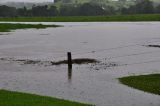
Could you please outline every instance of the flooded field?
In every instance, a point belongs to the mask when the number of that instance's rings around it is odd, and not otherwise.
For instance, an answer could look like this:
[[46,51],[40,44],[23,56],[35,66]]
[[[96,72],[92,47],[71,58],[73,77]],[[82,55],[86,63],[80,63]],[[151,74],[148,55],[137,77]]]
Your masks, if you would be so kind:
[[[160,22],[120,22],[99,23],[93,22],[95,23],[42,23],[45,24],[53,24],[64,25],[64,27],[41,29],[32,29],[18,30],[10,32],[6,32],[0,33],[0,89],[5,89],[26,92],[57,97],[82,102],[94,104],[97,106],[160,106],[160,96],[147,93],[137,90],[128,87],[119,83],[117,78],[125,76],[143,74],[160,73],[160,29]],[[98,62],[83,64],[73,64],[73,70],[68,70],[67,64],[55,65],[49,63],[52,62],[59,62],[67,59],[67,52],[72,52],[73,59],[77,59],[85,58],[98,60]]]

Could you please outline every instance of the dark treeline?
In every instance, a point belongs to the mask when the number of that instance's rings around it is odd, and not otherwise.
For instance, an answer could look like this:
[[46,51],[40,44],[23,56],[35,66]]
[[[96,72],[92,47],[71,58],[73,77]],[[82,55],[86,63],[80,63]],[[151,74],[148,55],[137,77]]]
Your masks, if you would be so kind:
[[140,0],[138,1],[137,1],[135,5],[131,6],[128,8],[122,8],[121,11],[122,14],[149,14],[156,13],[160,13],[160,9],[159,11],[160,7],[159,9],[160,5],[156,6],[154,6],[152,1],[148,0]]
[[90,16],[103,15],[107,15],[124,14],[147,14],[160,13],[160,4],[156,5],[156,6],[149,0],[138,0],[134,2],[136,3],[135,4],[128,7],[123,7],[123,6],[117,9],[112,6],[95,3],[74,4],[64,4],[58,7],[54,5],[48,6],[49,5],[39,6],[34,6],[30,9],[25,8],[27,7],[21,8],[9,7],[4,5],[0,6],[0,17],[31,17],[46,16],[50,17],[51,16]]

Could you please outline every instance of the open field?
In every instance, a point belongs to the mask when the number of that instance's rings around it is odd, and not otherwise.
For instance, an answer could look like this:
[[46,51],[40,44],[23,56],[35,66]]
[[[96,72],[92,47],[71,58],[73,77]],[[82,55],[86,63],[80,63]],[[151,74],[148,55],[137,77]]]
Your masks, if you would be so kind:
[[160,14],[144,14],[142,15],[123,15],[107,16],[74,16],[58,17],[25,17],[9,18],[0,18],[0,21],[4,21],[21,22],[121,22],[125,21],[123,22],[132,21],[160,21]]
[[54,98],[44,96],[34,95],[36,94],[31,94],[16,92],[8,91],[4,90],[0,90],[0,106],[92,106],[94,105],[85,104],[74,102],[69,101],[60,99]]
[[0,23],[0,32],[8,32],[12,30],[19,29],[33,28],[40,29],[41,28],[54,27],[58,27],[58,25],[45,25],[39,24],[35,25],[29,24],[14,24],[4,23]]
[[121,78],[119,78],[119,79],[121,83],[134,88],[147,92],[148,92],[160,95],[160,74],[152,74],[150,75],[144,75],[136,76],[132,76]]
[[[64,27],[51,28],[53,27],[38,30],[36,29],[22,29],[9,32],[0,32],[0,89],[4,89],[14,91],[24,92],[33,94],[44,95],[51,97],[62,98],[66,100],[74,101],[82,103],[92,104],[98,106],[160,106],[160,96],[134,89],[122,84],[117,79],[128,76],[146,75],[155,73],[159,73],[160,67],[160,30],[160,22],[17,22],[24,24],[35,24],[39,23],[47,25],[61,25]],[[71,52],[74,62],[72,69],[68,69],[66,62],[67,56],[67,52]],[[80,59],[77,63],[76,59]],[[91,62],[90,59],[94,59]],[[86,62],[82,64],[81,62]]]

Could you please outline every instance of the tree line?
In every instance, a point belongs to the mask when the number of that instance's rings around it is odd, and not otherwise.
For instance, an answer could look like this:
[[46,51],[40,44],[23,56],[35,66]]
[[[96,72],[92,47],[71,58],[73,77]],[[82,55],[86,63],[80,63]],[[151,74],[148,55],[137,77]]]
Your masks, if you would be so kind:
[[[148,0],[136,0],[134,5],[132,5],[128,7],[119,7],[118,9],[114,7],[109,5],[105,5],[96,3],[92,3],[76,4],[62,4],[62,5],[58,7],[54,5],[34,6],[30,9],[25,8],[27,7],[20,8],[10,7],[5,5],[1,5],[0,8],[0,17],[31,17],[46,16],[50,17],[51,16],[90,16],[105,15],[128,14],[149,14],[160,13],[160,4],[159,4],[155,6],[152,1]],[[119,1],[124,1],[122,0],[121,0]]]

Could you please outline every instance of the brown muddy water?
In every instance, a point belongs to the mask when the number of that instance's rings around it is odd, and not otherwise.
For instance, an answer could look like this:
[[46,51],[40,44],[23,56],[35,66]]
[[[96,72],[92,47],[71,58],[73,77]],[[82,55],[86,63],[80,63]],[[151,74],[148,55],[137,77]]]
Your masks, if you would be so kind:
[[[160,48],[156,47],[147,47],[147,45],[160,45],[160,22],[113,22],[107,23],[103,22],[99,23],[42,23],[45,24],[54,24],[63,25],[65,27],[41,29],[30,29],[20,30],[4,33],[0,33],[0,89],[5,89],[26,92],[62,98],[82,102],[94,104],[97,106],[160,106],[160,96],[147,93],[137,90],[128,87],[119,83],[117,78],[125,76],[143,74],[160,73]],[[80,58],[88,58],[100,61],[96,63],[81,64],[81,65],[74,64],[72,70],[68,70],[67,64],[57,65],[48,65],[47,61],[57,61],[66,60],[67,56],[67,52],[72,52],[73,59]],[[37,64],[23,64],[25,60],[29,60],[33,62],[38,61],[40,62]],[[19,60],[24,60],[24,61],[17,61]]]

